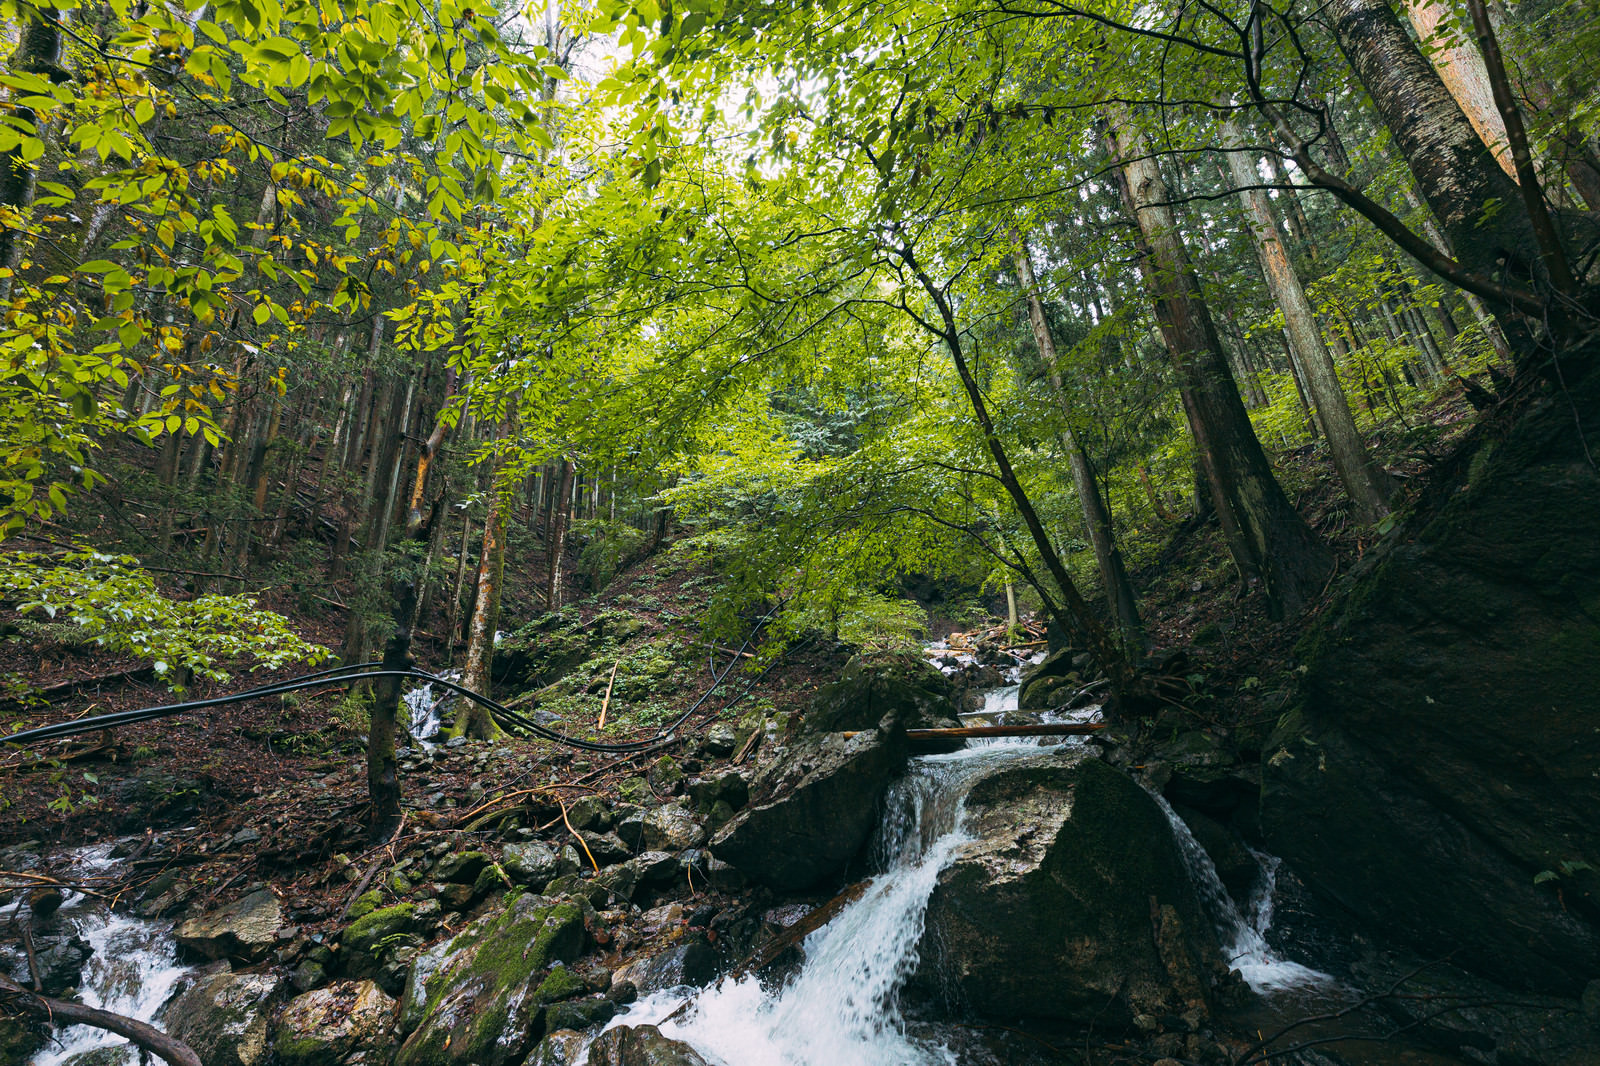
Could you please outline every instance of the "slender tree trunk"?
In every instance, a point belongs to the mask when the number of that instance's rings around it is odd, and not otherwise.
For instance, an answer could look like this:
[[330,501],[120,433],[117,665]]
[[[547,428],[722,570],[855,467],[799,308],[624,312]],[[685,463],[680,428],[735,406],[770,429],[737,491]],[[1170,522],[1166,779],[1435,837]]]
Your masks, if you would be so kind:
[[1171,207],[1171,196],[1145,140],[1123,112],[1113,133],[1114,148],[1121,159],[1122,191],[1139,236],[1139,265],[1155,306],[1155,316],[1185,391],[1190,425],[1225,533],[1233,526],[1230,547],[1243,576],[1260,579],[1274,615],[1295,617],[1319,594],[1332,568],[1332,555],[1301,518],[1278,485],[1241,400]]
[[[462,682],[465,687],[486,694],[491,694],[491,670],[505,556],[503,531],[510,502],[510,490],[497,471],[495,488],[486,519],[477,577],[477,592],[469,625],[465,667]],[[451,736],[466,736],[492,742],[505,735],[485,708],[467,700],[458,712],[451,729]]]
[[[1064,604],[1057,605],[1054,597],[1045,596],[1046,607],[1064,628],[1074,629],[1084,637],[1088,651],[1107,676],[1115,699],[1128,703],[1137,713],[1144,699],[1143,682],[1134,663],[1091,610],[1065,567],[1032,503],[1016,475],[992,421],[982,391],[968,366],[963,350],[960,331],[946,292],[934,283],[916,259],[913,249],[903,245],[891,249],[916,279],[938,311],[938,324],[919,318],[925,328],[944,341],[995,465],[997,478],[1008,493]],[[1043,588],[1036,580],[1033,584],[1043,592]]]
[[[398,677],[381,677],[376,683],[370,712],[367,759],[367,778],[372,811],[372,835],[374,839],[385,839],[391,835],[401,816],[401,791],[396,753],[396,726],[401,699],[402,679]],[[414,665],[410,652],[412,619],[417,594],[409,581],[396,582],[393,614],[394,630],[386,645],[382,661],[384,671],[408,670]]]
[[547,530],[546,544],[547,562],[546,587],[546,608],[553,611],[560,608],[566,543],[570,521],[571,501],[574,483],[574,463],[564,460],[560,464],[560,476],[552,501],[552,509]]
[[1361,522],[1374,523],[1389,513],[1388,500],[1394,492],[1393,482],[1372,457],[1355,424],[1332,357],[1322,337],[1311,306],[1279,234],[1279,223],[1273,205],[1264,190],[1249,187],[1259,183],[1254,155],[1243,150],[1244,138],[1235,120],[1230,119],[1223,124],[1223,143],[1233,150],[1226,153],[1230,172],[1245,208],[1245,218],[1269,290],[1284,315],[1287,336],[1305,388],[1326,437],[1332,462]]
[[1047,370],[1055,395],[1064,415],[1061,443],[1067,456],[1076,494],[1112,616],[1116,621],[1124,644],[1131,654],[1142,654],[1144,650],[1144,633],[1136,596],[1115,540],[1111,518],[1099,493],[1098,483],[1087,455],[1068,424],[1073,413],[1060,369],[1055,341],[1045,313],[1025,239],[1020,245],[1015,257],[1019,280],[1027,297],[1029,319],[1039,353]]

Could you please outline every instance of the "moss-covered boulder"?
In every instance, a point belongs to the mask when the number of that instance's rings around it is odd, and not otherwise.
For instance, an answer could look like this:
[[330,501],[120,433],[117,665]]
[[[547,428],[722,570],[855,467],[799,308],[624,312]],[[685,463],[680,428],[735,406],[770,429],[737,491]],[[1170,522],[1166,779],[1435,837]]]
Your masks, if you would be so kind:
[[1024,710],[1049,710],[1065,703],[1083,686],[1084,681],[1078,661],[1080,653],[1071,648],[1064,648],[1051,654],[1024,673],[1019,692],[1018,707]]
[[394,1043],[393,1026],[395,1001],[370,981],[342,982],[298,996],[287,1005],[275,1024],[273,1045],[280,1066],[340,1066],[356,1051],[368,1051],[368,1061],[383,1062]]
[[400,1029],[409,1034],[395,1061],[395,1066],[443,1066],[458,1063],[479,1066],[517,1066],[544,1032],[543,1011],[551,995],[564,994],[566,986],[547,985],[555,963],[574,961],[585,948],[587,935],[580,906],[573,902],[557,902],[525,893],[508,906],[480,918],[447,944],[424,953],[415,963],[405,989]]
[[40,1028],[24,1018],[0,1017],[0,1062],[10,1062],[19,1063],[28,1061],[33,1054],[45,1045],[46,1038]]
[[1428,958],[1442,958],[1521,988],[1576,997],[1600,972],[1600,762],[1600,483],[1590,459],[1600,435],[1600,352],[1564,355],[1567,392],[1553,390],[1486,431],[1439,485],[1438,498],[1367,561],[1297,650],[1306,666],[1301,705],[1284,719],[1263,754],[1262,822],[1270,844],[1314,891]]
[[165,1030],[189,1045],[208,1066],[262,1066],[270,1054],[271,1015],[279,1000],[282,981],[271,974],[240,974],[221,972],[203,976],[168,1007],[163,1019]]
[[376,978],[382,970],[386,961],[397,951],[414,946],[418,943],[416,914],[417,906],[411,902],[373,909],[346,928],[341,937],[339,959],[341,972],[351,978]]
[[896,653],[864,653],[849,660],[838,679],[820,689],[801,720],[801,731],[808,733],[868,730],[874,728],[885,715],[893,714],[905,728],[932,728],[957,726],[958,708],[949,678],[919,655]]
[[1135,1015],[1177,1013],[1208,1005],[1212,984],[1227,973],[1214,932],[1203,912],[1167,818],[1153,799],[1126,775],[1086,753],[1064,750],[1001,767],[974,785],[966,799],[968,843],[961,845],[940,875],[928,905],[918,985],[951,993],[966,1008],[992,1018],[1034,1017],[1088,1025],[1130,1025]]

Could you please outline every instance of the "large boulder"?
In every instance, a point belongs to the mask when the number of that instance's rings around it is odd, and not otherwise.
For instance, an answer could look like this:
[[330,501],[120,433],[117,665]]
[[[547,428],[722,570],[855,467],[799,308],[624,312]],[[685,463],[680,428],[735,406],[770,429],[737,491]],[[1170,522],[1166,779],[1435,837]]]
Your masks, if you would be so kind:
[[968,1009],[993,1018],[1033,1017],[1081,1024],[1128,1025],[1136,1015],[1174,1013],[1208,1006],[1212,983],[1226,972],[1213,929],[1204,914],[1167,819],[1154,800],[1130,778],[1085,752],[1062,750],[999,768],[976,783],[967,796],[965,830],[970,836],[939,875],[927,909],[918,985],[938,987]]
[[212,959],[232,959],[249,962],[262,960],[276,945],[276,934],[282,923],[281,906],[271,890],[263,888],[250,893],[218,910],[184,921],[174,933],[181,949]]
[[479,1066],[517,1066],[543,1033],[545,1004],[571,994],[553,964],[576,960],[588,943],[580,905],[523,893],[506,908],[484,915],[447,943],[425,953],[415,961],[403,995],[400,1029],[409,1035],[395,1060],[395,1066],[441,1066],[458,1063]]
[[1065,703],[1085,684],[1082,653],[1070,647],[1054,651],[1043,660],[1026,671],[1021,682],[1018,707],[1024,710],[1048,710]]
[[204,975],[168,1007],[163,1019],[165,1030],[190,1046],[208,1066],[260,1066],[267,1061],[271,1051],[270,1022],[282,985],[281,978],[267,974],[238,974],[224,971]]
[[780,891],[801,892],[842,871],[864,846],[878,822],[880,801],[891,777],[901,769],[907,756],[904,734],[897,712],[890,712],[874,727],[847,738],[840,733],[809,734],[796,740],[785,757],[762,770],[752,785],[753,802],[720,829],[710,842],[712,854],[747,877]]
[[357,1051],[367,1051],[374,1062],[386,1060],[385,1050],[393,1047],[392,1029],[395,1001],[369,980],[338,983],[300,995],[288,1004],[275,1025],[274,1045],[280,1066],[339,1066]]
[[806,734],[874,729],[885,716],[892,715],[907,729],[959,726],[957,698],[949,678],[921,656],[899,653],[864,653],[849,660],[837,680],[819,690],[801,720],[800,727]]
[[654,1025],[628,1027],[624,1026],[606,1031],[591,1044],[584,1066],[708,1066],[707,1062],[687,1044],[667,1038]]
[[1535,400],[1503,428],[1489,427],[1443,480],[1438,503],[1393,537],[1381,556],[1354,579],[1298,649],[1306,667],[1302,702],[1283,719],[1264,753],[1262,819],[1269,843],[1316,892],[1430,958],[1441,957],[1524,989],[1574,996],[1600,973],[1600,802],[1595,755],[1600,713],[1600,483],[1590,457],[1600,436],[1600,379],[1593,350],[1564,358],[1568,389]]

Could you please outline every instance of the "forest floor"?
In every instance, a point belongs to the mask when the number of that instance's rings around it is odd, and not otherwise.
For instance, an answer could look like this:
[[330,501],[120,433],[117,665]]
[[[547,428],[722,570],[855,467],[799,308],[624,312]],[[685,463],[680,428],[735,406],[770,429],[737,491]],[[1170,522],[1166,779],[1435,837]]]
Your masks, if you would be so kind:
[[[297,698],[262,699],[129,726],[28,751],[0,753],[0,846],[39,840],[48,851],[161,829],[161,843],[133,863],[135,882],[104,887],[148,898],[153,888],[177,885],[167,910],[202,908],[247,884],[271,881],[282,893],[289,917],[307,932],[337,924],[380,848],[392,865],[397,844],[370,846],[366,830],[365,706],[333,690]],[[1153,655],[1175,665],[1192,688],[1189,709],[1204,724],[1225,732],[1268,729],[1294,693],[1293,643],[1307,620],[1273,621],[1258,596],[1243,596],[1216,527],[1188,522],[1155,531],[1163,543],[1154,562],[1136,571]],[[602,703],[611,713],[604,740],[646,739],[700,698],[732,658],[732,649],[706,646],[698,622],[716,578],[667,546],[626,571],[600,592],[566,609],[557,626],[568,636],[605,617],[630,617],[625,639],[598,643],[568,667],[566,687],[536,705],[562,717],[557,727],[588,735]],[[473,822],[500,794],[533,790],[568,803],[584,795],[610,795],[661,755],[595,756],[514,737],[489,752],[482,745],[442,746],[405,761],[401,780],[409,808],[399,851],[448,841],[459,848],[484,831]],[[71,643],[63,629],[0,619],[12,632],[0,645],[0,674],[58,694],[46,707],[0,706],[5,730],[166,703],[176,697],[137,666]],[[696,773],[695,740],[713,721],[736,721],[752,708],[779,719],[803,710],[818,687],[834,678],[852,650],[820,638],[800,643],[754,680],[755,667],[736,671],[683,729],[687,743],[668,749]],[[1354,528],[1325,460],[1308,447],[1280,456],[1279,474],[1307,519],[1334,546],[1342,573],[1361,557],[1372,534]],[[303,612],[286,592],[262,603],[287,614],[303,638],[337,648],[345,625],[337,610]],[[1473,419],[1458,395],[1417,416],[1420,424],[1444,428],[1428,451],[1438,456]],[[302,671],[293,668],[195,684],[181,698],[201,698],[290,677]],[[1424,482],[1430,456],[1407,454],[1400,436],[1388,441],[1387,465],[1407,486]],[[420,667],[436,671],[451,665],[443,643],[424,631],[413,648]],[[628,663],[610,703],[602,696],[610,663]],[[548,829],[563,813],[555,803],[535,810]],[[544,572],[536,555],[518,567],[524,575]],[[958,627],[960,619],[935,618],[935,634]],[[509,604],[533,602],[513,581]]]

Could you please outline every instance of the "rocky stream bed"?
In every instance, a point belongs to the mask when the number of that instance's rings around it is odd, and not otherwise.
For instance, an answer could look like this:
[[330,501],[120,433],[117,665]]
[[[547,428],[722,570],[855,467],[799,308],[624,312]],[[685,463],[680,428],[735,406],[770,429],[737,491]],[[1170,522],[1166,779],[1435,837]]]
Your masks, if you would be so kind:
[[[914,657],[854,661],[796,722],[774,723],[748,764],[734,761],[748,738],[716,727],[699,740],[692,777],[666,757],[611,797],[581,797],[542,829],[510,820],[462,841],[453,833],[389,866],[380,850],[332,935],[297,928],[271,884],[241,884],[226,903],[175,903],[171,878],[115,902],[53,887],[11,893],[0,922],[28,925],[43,990],[152,1021],[196,1048],[206,1066],[813,1066],[1096,1062],[1229,1063],[1585,1063],[1600,1034],[1578,1002],[1507,989],[1376,940],[1311,897],[1260,845],[1260,765],[1176,715],[1136,738],[1114,728],[1094,737],[974,741],[912,751],[907,727],[1096,718],[1075,655],[1037,656],[1020,682],[1004,655],[969,656],[935,648],[937,669]],[[138,1059],[122,1039],[80,1025],[45,1036],[15,1020],[0,1022],[2,1057],[39,1066],[118,1066]],[[0,854],[0,867],[88,885],[114,883],[119,864],[162,847],[159,832],[62,856],[37,843]],[[426,743],[407,755],[407,767],[482,758],[475,746]],[[34,964],[20,952],[3,960],[20,982],[31,982]],[[438,719],[425,691],[410,700],[419,727]]]

